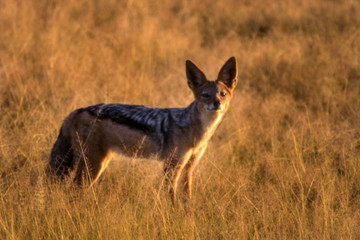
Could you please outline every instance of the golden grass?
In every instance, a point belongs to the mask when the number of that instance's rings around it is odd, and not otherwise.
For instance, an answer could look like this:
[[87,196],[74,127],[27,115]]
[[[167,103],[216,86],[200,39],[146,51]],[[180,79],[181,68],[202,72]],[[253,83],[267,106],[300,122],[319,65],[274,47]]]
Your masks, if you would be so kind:
[[[125,1],[45,0],[13,1],[0,1],[0,239],[357,239],[360,234],[360,5],[357,1],[326,0],[272,1]],[[223,62],[234,54],[239,60],[239,80],[230,109],[215,135],[195,174],[193,201],[186,207],[173,208],[164,190],[160,163],[133,159],[111,163],[94,188],[78,192],[70,186],[45,184],[43,170],[63,119],[74,109],[101,102],[120,102],[165,107],[184,107],[192,101],[191,92],[186,85],[184,63],[185,59],[193,59],[213,80]]]

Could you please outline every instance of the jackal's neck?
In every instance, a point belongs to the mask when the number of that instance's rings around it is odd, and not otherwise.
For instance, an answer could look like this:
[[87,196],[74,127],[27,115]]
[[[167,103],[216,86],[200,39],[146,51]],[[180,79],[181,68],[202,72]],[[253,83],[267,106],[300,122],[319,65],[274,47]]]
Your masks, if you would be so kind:
[[213,135],[223,116],[223,113],[215,112],[210,112],[203,109],[199,109],[199,107],[196,101],[195,101],[188,107],[192,106],[192,118],[193,122],[196,127],[198,138],[200,138],[204,140],[207,140]]

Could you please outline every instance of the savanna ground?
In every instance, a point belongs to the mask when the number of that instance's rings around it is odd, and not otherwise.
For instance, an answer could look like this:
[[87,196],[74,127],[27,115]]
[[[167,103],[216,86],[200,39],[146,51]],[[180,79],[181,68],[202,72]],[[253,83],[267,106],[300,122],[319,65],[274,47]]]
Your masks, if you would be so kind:
[[[0,7],[0,239],[360,239],[360,5],[358,1],[325,0],[265,1],[240,1],[182,0],[140,1],[32,0],[24,1],[2,0]],[[193,201],[187,206],[172,207],[162,183],[161,166],[158,162],[133,159],[114,161],[93,188],[80,191],[68,185],[47,184],[42,174],[63,119],[74,109],[92,104],[117,102],[164,107],[185,107],[192,101],[193,97],[186,83],[184,61],[191,58],[201,67],[210,79],[214,79],[223,62],[233,55],[237,57],[239,69],[238,84],[229,111],[215,134],[195,174]]]

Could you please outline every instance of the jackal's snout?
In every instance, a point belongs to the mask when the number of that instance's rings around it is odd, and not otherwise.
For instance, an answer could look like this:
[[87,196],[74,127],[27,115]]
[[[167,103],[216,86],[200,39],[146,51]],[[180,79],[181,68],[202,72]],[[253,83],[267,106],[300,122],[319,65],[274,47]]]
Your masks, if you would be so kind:
[[227,105],[225,101],[215,96],[214,99],[213,99],[207,103],[205,103],[206,105],[206,107],[205,107],[207,111],[213,111],[220,112],[226,109],[227,107]]
[[214,107],[216,110],[220,108],[219,107],[221,106],[220,100],[216,99],[213,103]]

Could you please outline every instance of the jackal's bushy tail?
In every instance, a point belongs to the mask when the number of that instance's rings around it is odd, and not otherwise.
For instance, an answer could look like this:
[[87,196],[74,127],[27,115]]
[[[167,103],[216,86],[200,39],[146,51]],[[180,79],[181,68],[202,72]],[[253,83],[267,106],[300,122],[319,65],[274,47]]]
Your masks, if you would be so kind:
[[70,141],[68,137],[64,135],[64,126],[62,126],[58,137],[53,147],[51,152],[49,164],[47,168],[47,175],[50,177],[57,177],[61,179],[65,176],[69,174],[70,169],[73,167],[74,163],[74,158],[73,153],[71,149],[71,145]]

